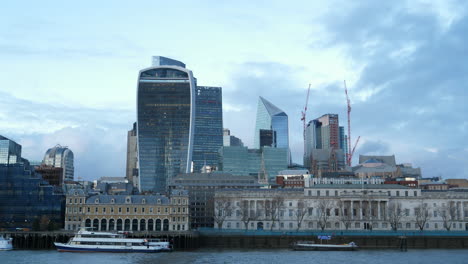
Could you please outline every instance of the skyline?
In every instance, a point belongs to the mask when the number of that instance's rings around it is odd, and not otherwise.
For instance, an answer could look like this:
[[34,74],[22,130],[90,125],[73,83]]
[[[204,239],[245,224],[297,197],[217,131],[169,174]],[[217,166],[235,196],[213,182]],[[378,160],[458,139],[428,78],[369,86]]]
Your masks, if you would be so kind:
[[[26,9],[16,3],[6,3],[5,16],[1,17],[0,68],[4,74],[0,75],[0,133],[23,146],[23,157],[32,160],[41,160],[47,149],[59,144],[69,147],[75,153],[76,175],[88,180],[106,176],[125,176],[126,134],[136,119],[136,91],[138,71],[150,65],[151,56],[160,55],[183,61],[202,85],[223,87],[223,125],[252,148],[256,105],[259,95],[285,111],[289,117],[289,139],[294,162],[302,163],[302,127],[300,113],[304,106],[308,83],[313,83],[307,115],[308,121],[327,113],[339,113],[341,125],[346,123],[346,100],[342,83],[346,79],[352,103],[352,141],[361,136],[353,164],[360,154],[396,155],[398,163],[409,162],[422,169],[423,177],[468,178],[467,111],[466,73],[468,62],[462,58],[466,53],[467,4],[460,1],[401,1],[389,3],[331,1],[326,5],[318,1],[284,5],[279,2],[266,2],[255,5],[247,2],[221,3],[210,1],[185,4],[183,9],[176,4],[148,2],[139,5],[120,3],[109,9],[106,2],[94,3],[92,12],[89,1],[81,6],[47,1],[38,3],[31,1]],[[170,19],[176,13],[178,19]]]

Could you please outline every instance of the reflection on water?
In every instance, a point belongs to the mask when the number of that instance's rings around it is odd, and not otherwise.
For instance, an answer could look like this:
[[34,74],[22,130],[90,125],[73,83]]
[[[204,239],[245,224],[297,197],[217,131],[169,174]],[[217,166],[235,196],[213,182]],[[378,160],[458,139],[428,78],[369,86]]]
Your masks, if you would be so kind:
[[455,264],[468,263],[468,250],[410,250],[407,252],[402,252],[394,250],[364,250],[353,252],[345,252],[293,251],[284,249],[276,250],[229,250],[201,249],[196,251],[183,252],[161,253],[152,254],[144,253],[134,253],[130,254],[120,253],[61,253],[52,250],[44,251],[35,251],[17,250],[5,252],[0,252],[0,263],[4,264],[15,263],[25,263],[32,264],[39,263],[62,264],[68,263],[79,264],[102,264],[106,263],[115,264],[126,264],[135,263],[140,264],[169,263],[173,264],[184,263],[236,263],[259,264],[265,263],[269,264],[276,263],[286,264],[305,263],[338,263],[342,264],[363,263],[370,263],[374,264],[387,263],[409,263],[413,264],[446,263]]

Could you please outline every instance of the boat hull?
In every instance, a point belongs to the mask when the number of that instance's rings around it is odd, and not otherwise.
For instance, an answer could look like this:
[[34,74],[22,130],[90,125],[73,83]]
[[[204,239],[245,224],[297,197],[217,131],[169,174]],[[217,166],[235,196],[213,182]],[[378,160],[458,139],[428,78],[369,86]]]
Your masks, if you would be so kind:
[[4,239],[0,237],[1,241],[0,239],[0,251],[5,251],[14,249],[13,248],[13,244],[12,240],[13,240],[12,238],[6,239]]
[[98,247],[84,246],[78,247],[60,243],[54,243],[54,244],[59,252],[79,252],[84,253],[89,252],[116,253],[149,253],[170,252],[171,249],[160,248],[156,248],[138,247],[139,248],[131,247]]
[[292,250],[301,251],[354,251],[358,250],[358,246],[344,245],[330,245],[314,244],[311,244],[307,245],[295,245]]

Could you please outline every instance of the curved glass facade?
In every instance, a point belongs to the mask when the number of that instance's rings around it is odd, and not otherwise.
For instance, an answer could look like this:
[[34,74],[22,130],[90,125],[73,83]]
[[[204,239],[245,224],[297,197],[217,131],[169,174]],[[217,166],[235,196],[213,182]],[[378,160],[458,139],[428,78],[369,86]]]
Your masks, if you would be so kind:
[[195,82],[191,71],[184,68],[173,66],[161,66],[145,69],[140,72],[137,93],[137,118],[138,152],[140,191],[148,191],[162,193],[166,191],[167,181],[172,177],[180,173],[190,172],[190,165],[192,157],[194,109],[194,92]]

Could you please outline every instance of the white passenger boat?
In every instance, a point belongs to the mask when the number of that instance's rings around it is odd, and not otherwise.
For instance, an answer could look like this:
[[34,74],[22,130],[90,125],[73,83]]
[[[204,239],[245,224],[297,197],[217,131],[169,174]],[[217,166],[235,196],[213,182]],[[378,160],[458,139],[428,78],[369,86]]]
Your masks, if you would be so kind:
[[172,251],[172,249],[169,242],[158,239],[127,238],[125,234],[120,233],[100,232],[88,231],[85,229],[81,229],[77,234],[66,243],[59,243],[55,242],[54,244],[59,252],[124,252],[122,253],[140,252],[151,253]]
[[2,236],[0,236],[0,250],[12,250],[13,248],[13,238],[5,238]]
[[353,251],[358,249],[358,246],[353,242],[352,242],[345,244],[317,244],[313,241],[299,241],[294,244],[293,247],[294,250],[303,251]]

